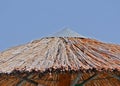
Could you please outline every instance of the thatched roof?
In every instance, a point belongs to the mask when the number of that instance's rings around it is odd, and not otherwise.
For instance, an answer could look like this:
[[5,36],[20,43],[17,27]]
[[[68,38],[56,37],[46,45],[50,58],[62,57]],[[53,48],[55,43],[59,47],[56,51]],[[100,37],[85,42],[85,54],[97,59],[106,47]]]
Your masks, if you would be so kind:
[[[0,52],[0,85],[3,86],[9,86],[11,83],[11,86],[33,86],[34,83],[34,86],[71,86],[69,85],[74,86],[81,83],[82,85],[89,86],[119,86],[120,84],[120,45],[118,45],[106,43],[101,42],[97,40],[88,38],[80,35],[77,33],[67,29],[66,29],[62,31],[49,37],[45,37],[38,40],[35,40],[26,44],[14,47],[9,49],[2,52]],[[90,81],[90,84],[87,82]]]
[[14,47],[0,53],[0,73],[10,73],[15,70],[24,71],[32,71],[32,70],[44,72],[43,71],[53,68],[51,69],[60,69],[63,71],[68,71],[72,70],[76,71],[81,70],[90,70],[94,69],[98,71],[107,70],[116,70],[120,71],[120,45],[118,45],[103,43],[99,41],[92,39],[80,37],[72,37],[72,34],[71,37],[51,37],[41,38],[40,40],[36,40],[20,46]]

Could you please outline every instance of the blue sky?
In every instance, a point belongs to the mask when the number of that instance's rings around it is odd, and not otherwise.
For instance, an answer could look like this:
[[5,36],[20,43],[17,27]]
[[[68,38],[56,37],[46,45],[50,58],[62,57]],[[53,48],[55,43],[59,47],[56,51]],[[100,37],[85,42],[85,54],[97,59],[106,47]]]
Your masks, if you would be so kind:
[[21,44],[23,44],[35,39],[38,39],[56,32],[59,31],[65,27],[68,27],[82,35],[88,37],[97,39],[102,41],[107,42],[118,44],[120,44],[120,0],[0,0],[0,51],[7,49],[7,48]]

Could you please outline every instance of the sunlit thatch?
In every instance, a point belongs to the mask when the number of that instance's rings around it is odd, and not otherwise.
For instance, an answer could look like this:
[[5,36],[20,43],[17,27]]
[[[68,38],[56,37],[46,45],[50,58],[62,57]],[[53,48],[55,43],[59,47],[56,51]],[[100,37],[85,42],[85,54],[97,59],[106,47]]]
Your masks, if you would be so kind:
[[[3,86],[10,86],[9,84],[11,84],[11,86],[14,86],[19,83],[20,83],[21,80],[26,80],[27,82],[23,82],[23,86],[28,86],[33,85],[28,79],[28,82],[25,78],[29,78],[34,81],[44,86],[60,86],[60,80],[66,79],[65,80],[67,84],[68,81],[68,84],[72,83],[78,74],[80,73],[82,74],[78,82],[77,83],[84,81],[96,72],[98,74],[97,78],[93,79],[89,82],[87,82],[91,84],[86,84],[86,86],[107,86],[114,86],[119,86],[120,82],[117,78],[113,77],[112,74],[115,74],[115,76],[120,76],[120,45],[111,44],[103,43],[99,41],[92,39],[76,36],[78,37],[46,37],[39,40],[36,40],[20,46],[14,47],[0,53],[0,85]],[[65,86],[64,81],[61,85]],[[28,77],[25,77],[26,76],[28,72]],[[68,79],[65,78],[66,75]],[[30,73],[31,77],[29,75]],[[41,77],[38,76],[43,76]]]

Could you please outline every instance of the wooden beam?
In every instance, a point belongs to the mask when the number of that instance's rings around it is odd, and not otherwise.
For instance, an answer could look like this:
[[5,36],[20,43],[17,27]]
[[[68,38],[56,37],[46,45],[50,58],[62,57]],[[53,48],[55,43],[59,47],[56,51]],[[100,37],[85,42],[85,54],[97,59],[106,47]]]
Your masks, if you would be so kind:
[[119,76],[115,74],[108,74],[111,76],[119,80],[120,80],[120,76]]
[[38,83],[32,80],[29,79],[33,77],[33,74],[30,74],[24,77],[16,76],[21,79],[16,85],[17,86],[23,86],[24,83],[27,82],[34,84],[34,86],[38,86]]
[[76,78],[72,83],[71,86],[75,86],[75,83],[76,85],[79,80],[82,74],[80,73],[79,73]]
[[97,74],[95,74],[93,75],[87,79],[82,82],[82,83],[74,85],[77,86],[83,86],[87,83],[94,79],[99,75]]

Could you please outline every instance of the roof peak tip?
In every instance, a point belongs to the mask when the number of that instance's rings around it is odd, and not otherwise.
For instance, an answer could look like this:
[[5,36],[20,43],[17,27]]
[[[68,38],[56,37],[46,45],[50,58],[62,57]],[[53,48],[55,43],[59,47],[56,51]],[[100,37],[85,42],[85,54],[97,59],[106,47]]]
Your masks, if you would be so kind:
[[67,27],[66,27],[61,30],[71,30],[71,28]]
[[50,36],[51,37],[78,37],[85,38],[85,37],[81,35],[67,27],[65,28],[64,28],[60,31],[59,31],[56,33]]

